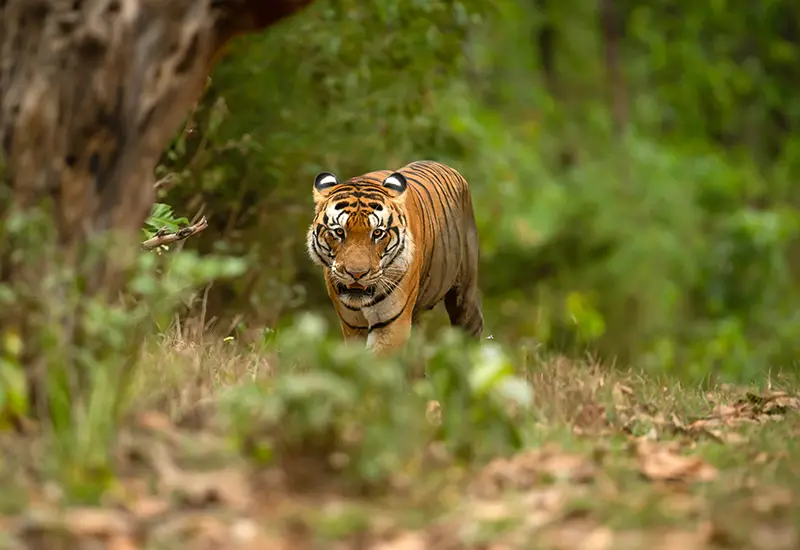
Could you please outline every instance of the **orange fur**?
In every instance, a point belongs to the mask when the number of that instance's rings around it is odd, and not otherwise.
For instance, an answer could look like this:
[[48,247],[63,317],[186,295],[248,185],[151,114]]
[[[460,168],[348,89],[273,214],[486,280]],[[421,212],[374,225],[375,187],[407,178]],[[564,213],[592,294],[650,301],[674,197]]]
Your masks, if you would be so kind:
[[341,321],[343,335],[347,339],[367,337],[367,346],[377,353],[386,353],[400,348],[407,342],[412,325],[421,313],[444,301],[452,325],[459,326],[472,336],[479,337],[484,327],[478,281],[479,246],[468,183],[457,171],[443,164],[430,161],[416,161],[395,172],[387,170],[376,171],[341,182],[332,174],[325,172],[318,175],[314,184],[315,218],[307,234],[307,247],[312,260],[324,268],[326,288]]

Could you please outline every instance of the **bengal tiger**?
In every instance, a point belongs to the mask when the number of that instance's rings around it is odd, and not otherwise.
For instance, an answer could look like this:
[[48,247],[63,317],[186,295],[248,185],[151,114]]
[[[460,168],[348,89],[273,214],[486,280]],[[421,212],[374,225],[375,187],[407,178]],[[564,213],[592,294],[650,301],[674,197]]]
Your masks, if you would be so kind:
[[371,172],[342,182],[331,172],[322,172],[315,177],[313,188],[315,218],[307,233],[307,249],[312,261],[324,269],[326,289],[338,315],[345,340],[366,337],[367,348],[380,355],[401,349],[409,339],[411,327],[423,311],[429,310],[443,300],[451,325],[460,327],[470,336],[479,338],[483,329],[482,303],[478,285],[479,245],[477,228],[467,181],[453,168],[434,161],[415,161],[396,171],[382,170]]

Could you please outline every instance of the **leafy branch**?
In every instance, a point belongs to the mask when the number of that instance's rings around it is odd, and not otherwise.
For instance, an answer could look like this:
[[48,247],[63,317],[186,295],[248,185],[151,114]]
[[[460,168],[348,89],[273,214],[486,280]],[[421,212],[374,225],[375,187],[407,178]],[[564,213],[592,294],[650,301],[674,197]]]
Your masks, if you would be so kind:
[[155,203],[153,208],[142,229],[145,239],[142,244],[143,249],[150,250],[179,241],[184,240],[205,230],[208,226],[207,220],[204,215],[196,223],[190,224],[189,220],[185,217],[176,218],[171,206],[163,203]]
[[142,244],[144,248],[149,250],[181,240],[184,240],[205,230],[208,226],[206,217],[204,216],[197,222],[187,227],[180,228],[172,233],[166,225],[160,229],[149,239],[145,240]]

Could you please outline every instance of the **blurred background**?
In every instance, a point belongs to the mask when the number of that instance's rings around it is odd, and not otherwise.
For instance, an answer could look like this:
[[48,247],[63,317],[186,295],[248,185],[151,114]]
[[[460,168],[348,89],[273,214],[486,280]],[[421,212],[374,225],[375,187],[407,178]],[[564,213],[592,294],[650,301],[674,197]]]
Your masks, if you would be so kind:
[[[238,40],[214,72],[206,96],[162,160],[157,176],[164,182],[159,199],[187,217],[208,216],[210,228],[186,244],[204,254],[223,252],[246,257],[249,268],[243,277],[215,283],[183,313],[190,318],[202,307],[217,330],[241,336],[282,325],[299,312],[313,310],[335,319],[319,270],[306,256],[305,232],[313,217],[311,185],[317,171],[333,171],[343,179],[372,170],[399,167],[416,159],[433,159],[455,166],[470,182],[482,246],[482,280],[487,334],[506,343],[573,355],[591,354],[607,363],[698,380],[713,377],[744,381],[794,367],[800,342],[800,257],[798,216],[800,159],[800,4],[787,0],[685,2],[614,0],[320,0],[309,9],[265,34]],[[428,315],[421,328],[429,332],[446,323],[446,313],[437,310]]]

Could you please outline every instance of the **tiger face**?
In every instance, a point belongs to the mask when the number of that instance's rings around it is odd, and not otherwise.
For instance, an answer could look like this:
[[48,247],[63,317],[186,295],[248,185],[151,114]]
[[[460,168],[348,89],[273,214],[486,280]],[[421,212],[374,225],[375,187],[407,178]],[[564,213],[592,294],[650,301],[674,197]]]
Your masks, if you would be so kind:
[[312,261],[325,268],[331,284],[344,304],[354,308],[365,307],[379,295],[389,294],[408,267],[413,249],[404,208],[407,184],[405,177],[398,173],[391,173],[382,180],[369,174],[340,183],[335,174],[324,172],[316,176],[314,184],[315,218],[307,233],[307,248]]

